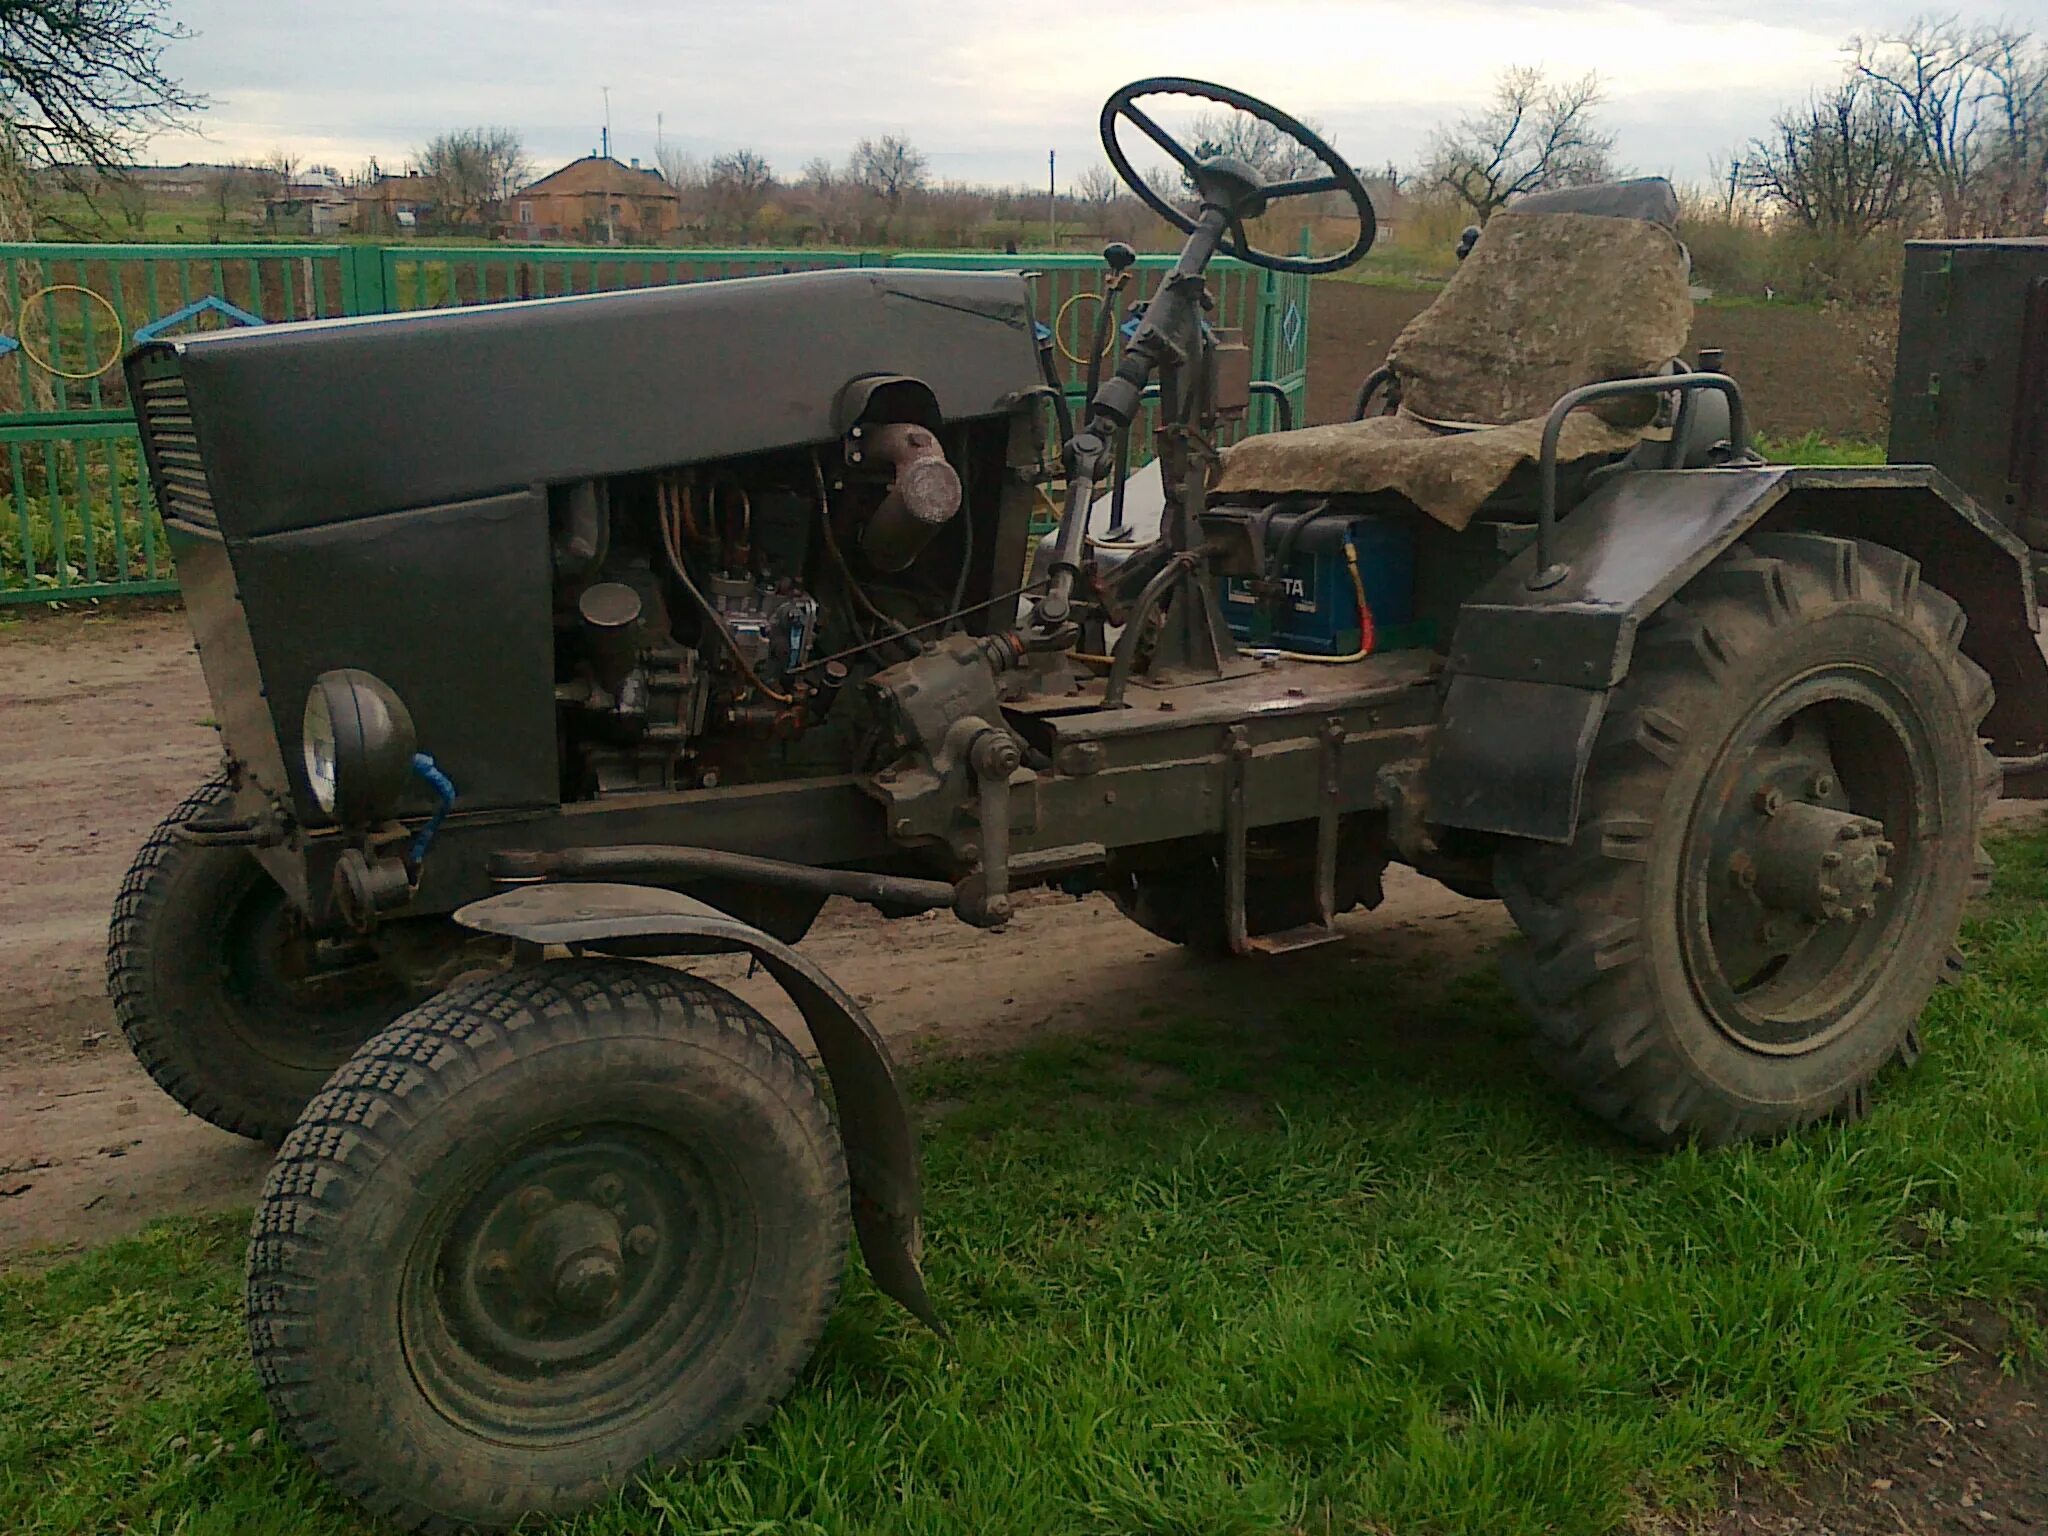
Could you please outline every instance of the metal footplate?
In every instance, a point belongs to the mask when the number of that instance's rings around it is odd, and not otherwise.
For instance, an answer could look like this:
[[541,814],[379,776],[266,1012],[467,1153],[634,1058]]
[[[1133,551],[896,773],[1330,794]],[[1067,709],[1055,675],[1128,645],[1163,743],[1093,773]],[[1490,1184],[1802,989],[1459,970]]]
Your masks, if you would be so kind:
[[1242,724],[1229,727],[1225,757],[1225,880],[1226,930],[1231,953],[1283,954],[1327,944],[1343,937],[1335,925],[1336,869],[1340,828],[1339,810],[1341,753],[1345,732],[1342,720],[1332,717],[1321,730],[1318,818],[1314,871],[1317,921],[1268,934],[1250,935],[1247,928],[1248,820],[1245,791],[1246,768],[1254,751]]

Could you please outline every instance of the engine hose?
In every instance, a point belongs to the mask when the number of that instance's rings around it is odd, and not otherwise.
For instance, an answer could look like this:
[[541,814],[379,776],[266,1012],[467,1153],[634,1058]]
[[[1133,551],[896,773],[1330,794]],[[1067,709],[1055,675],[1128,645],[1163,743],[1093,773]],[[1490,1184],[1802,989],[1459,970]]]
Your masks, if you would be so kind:
[[692,599],[734,659],[745,681],[764,696],[779,704],[788,705],[795,703],[794,695],[771,689],[758,675],[723,616],[698,588],[690,576],[678,544],[680,532],[672,518],[668,497],[662,496],[658,506],[658,517],[664,554],[674,576]]
[[1344,542],[1344,552],[1359,610],[1360,620],[1360,647],[1354,652],[1342,657],[1281,650],[1268,652],[1261,649],[1261,653],[1275,655],[1283,659],[1316,664],[1342,664],[1359,662],[1372,656],[1376,643],[1376,629],[1372,613],[1367,600],[1355,547],[1348,536]]
[[432,755],[417,751],[412,758],[412,770],[435,793],[437,800],[436,808],[416,834],[408,850],[408,861],[415,871],[420,867],[430,850],[444,821],[456,802],[457,792],[452,780],[440,769]]

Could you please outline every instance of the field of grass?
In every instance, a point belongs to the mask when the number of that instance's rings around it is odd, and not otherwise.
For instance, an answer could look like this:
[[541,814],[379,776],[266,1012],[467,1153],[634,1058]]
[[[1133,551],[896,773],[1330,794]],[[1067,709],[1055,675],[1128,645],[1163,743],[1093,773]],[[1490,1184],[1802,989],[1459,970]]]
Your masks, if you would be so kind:
[[[1764,1467],[1837,1444],[1905,1404],[1944,1357],[1938,1325],[1968,1298],[2009,1313],[2021,1351],[2044,1345],[2032,1308],[2048,1281],[2048,835],[2005,841],[1998,888],[1968,927],[1969,972],[1932,1004],[1921,1066],[1886,1080],[1869,1121],[1724,1153],[1648,1157],[1569,1108],[1530,1067],[1514,1011],[1482,965],[1453,981],[1367,966],[1281,996],[1220,970],[1213,1015],[1156,1020],[1113,1041],[1069,1040],[1001,1059],[926,1061],[912,1076],[929,1125],[929,1277],[955,1332],[951,1343],[924,1334],[856,1276],[812,1368],[771,1422],[723,1457],[647,1484],[567,1529],[592,1536],[645,1532],[1182,1532],[1602,1533],[1648,1507],[1699,1504],[1728,1460]],[[239,1310],[243,1217],[176,1219],[81,1259],[0,1276],[0,1526],[12,1533],[174,1531],[193,1536],[355,1532],[356,1519],[275,1436],[245,1358]]]

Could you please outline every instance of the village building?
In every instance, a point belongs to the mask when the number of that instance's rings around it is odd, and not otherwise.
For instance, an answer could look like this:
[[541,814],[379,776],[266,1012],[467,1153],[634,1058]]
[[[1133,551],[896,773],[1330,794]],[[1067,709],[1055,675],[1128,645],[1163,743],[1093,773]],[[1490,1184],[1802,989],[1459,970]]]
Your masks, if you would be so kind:
[[654,170],[642,167],[636,158],[628,165],[603,154],[580,158],[518,191],[504,213],[509,238],[532,241],[569,240],[603,244],[658,245],[683,227],[681,195]]

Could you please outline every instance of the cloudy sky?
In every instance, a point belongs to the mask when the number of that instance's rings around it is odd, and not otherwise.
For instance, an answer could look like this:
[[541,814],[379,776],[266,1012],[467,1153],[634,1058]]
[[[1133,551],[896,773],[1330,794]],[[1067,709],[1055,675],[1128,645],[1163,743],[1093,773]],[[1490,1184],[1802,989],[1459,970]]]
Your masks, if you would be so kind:
[[[1884,0],[1600,0],[1578,4],[1495,0],[1120,0],[1102,6],[1046,6],[988,0],[622,0],[580,5],[553,0],[324,0],[172,0],[172,12],[196,34],[170,51],[173,72],[213,101],[196,134],[164,135],[152,148],[159,161],[257,159],[279,145],[350,170],[374,154],[390,168],[440,130],[475,123],[516,125],[543,170],[596,147],[608,87],[615,154],[652,161],[657,134],[699,156],[751,146],[788,175],[814,154],[841,160],[856,138],[885,131],[908,135],[944,179],[1043,183],[1047,149],[1058,150],[1061,183],[1098,160],[1094,117],[1106,92],[1135,75],[1178,73],[1230,83],[1325,124],[1340,148],[1362,166],[1413,162],[1433,125],[1477,103],[1498,68],[1535,63],[1562,75],[1597,69],[1609,82],[1604,118],[1631,169],[1701,179],[1714,159],[1762,129],[1775,108],[1838,76],[1846,37],[1898,24],[1925,5]],[[2048,0],[1950,4],[1969,19],[2048,19]]]

